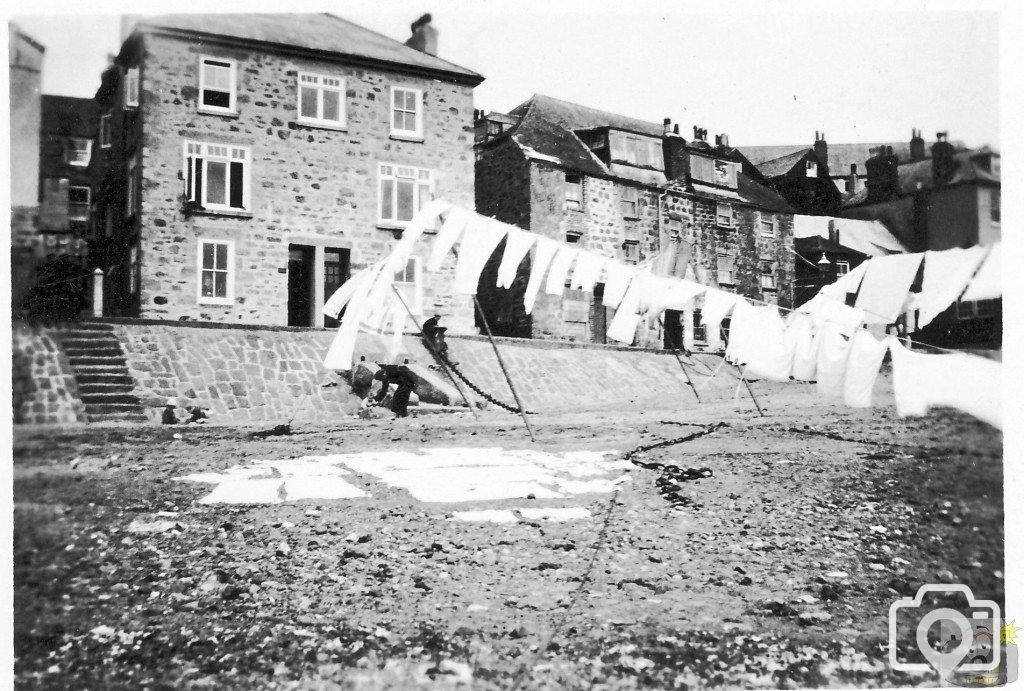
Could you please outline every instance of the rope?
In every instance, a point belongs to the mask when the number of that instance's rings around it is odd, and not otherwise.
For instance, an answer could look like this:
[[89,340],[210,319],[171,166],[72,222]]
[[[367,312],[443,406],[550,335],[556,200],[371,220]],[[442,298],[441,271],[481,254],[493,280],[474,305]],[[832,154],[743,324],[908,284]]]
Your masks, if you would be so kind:
[[519,414],[523,412],[527,414],[536,414],[531,411],[521,411],[518,407],[507,404],[495,398],[486,392],[474,383],[458,368],[456,364],[449,359],[446,354],[437,349],[431,349],[432,354],[455,373],[462,381],[476,393],[491,403],[513,414]]

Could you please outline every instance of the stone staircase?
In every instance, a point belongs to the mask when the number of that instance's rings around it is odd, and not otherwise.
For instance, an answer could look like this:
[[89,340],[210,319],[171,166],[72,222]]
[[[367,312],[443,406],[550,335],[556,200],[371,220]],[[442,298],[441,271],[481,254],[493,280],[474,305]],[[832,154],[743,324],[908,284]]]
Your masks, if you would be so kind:
[[147,421],[142,405],[134,392],[134,382],[127,367],[125,355],[113,331],[114,327],[108,324],[83,322],[71,325],[54,333],[63,348],[77,381],[81,398],[89,422],[117,422],[138,423]]

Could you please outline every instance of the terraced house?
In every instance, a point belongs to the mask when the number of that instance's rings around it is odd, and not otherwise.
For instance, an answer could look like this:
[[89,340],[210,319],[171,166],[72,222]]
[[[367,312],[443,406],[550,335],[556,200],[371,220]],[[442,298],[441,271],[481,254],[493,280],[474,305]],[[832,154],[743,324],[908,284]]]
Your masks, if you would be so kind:
[[[793,294],[793,210],[779,194],[743,170],[748,163],[723,133],[711,144],[704,129],[695,127],[692,141],[686,141],[668,119],[659,125],[537,94],[508,114],[478,113],[476,135],[476,205],[479,212],[626,263],[650,265],[658,274],[684,277],[770,303],[791,307]],[[492,291],[485,299],[490,322],[501,332],[521,336],[604,343],[613,312],[601,305],[603,285],[599,282],[592,293],[566,288],[561,298],[541,294],[531,316],[523,314],[516,284],[509,291]],[[715,334],[707,334],[700,319],[701,296],[692,311],[665,314],[664,323],[638,336],[638,344],[671,347],[684,341],[688,348],[716,342]]]
[[[97,97],[101,121],[99,150],[94,169],[96,246],[94,263],[105,270],[105,315],[273,325],[323,326],[322,303],[353,271],[383,257],[421,204],[435,196],[465,206],[473,205],[472,96],[483,76],[437,57],[438,33],[427,14],[412,25],[412,37],[404,44],[329,14],[172,15],[139,21],[104,76]],[[400,277],[413,308],[424,313],[440,306],[452,314],[451,322],[473,325],[471,305],[453,302],[445,292],[448,275],[421,276],[419,258],[414,256]]]

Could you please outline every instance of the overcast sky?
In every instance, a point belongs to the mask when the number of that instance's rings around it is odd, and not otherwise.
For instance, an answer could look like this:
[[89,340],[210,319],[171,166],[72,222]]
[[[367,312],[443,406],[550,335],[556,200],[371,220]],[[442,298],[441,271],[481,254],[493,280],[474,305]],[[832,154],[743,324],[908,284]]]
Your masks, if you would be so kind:
[[[299,0],[287,4],[292,11],[328,10],[402,41],[408,37],[410,24],[422,11],[431,11],[439,33],[439,56],[480,72],[488,79],[476,90],[476,107],[505,112],[537,92],[652,121],[670,117],[688,138],[697,124],[713,133],[728,132],[732,144],[810,144],[819,129],[833,142],[909,140],[911,128],[921,128],[929,141],[939,129],[970,145],[999,145],[999,17],[992,2],[904,2],[896,12],[872,2],[828,3],[828,7],[848,7],[847,13],[823,12],[814,5],[776,2],[703,4],[647,0],[624,2],[469,2],[450,0],[336,2],[329,5]],[[97,14],[26,15],[25,7],[52,12],[62,7],[58,1],[44,0],[27,5],[20,0],[14,20],[47,48],[43,82],[44,93],[93,96],[108,53],[118,51],[120,19],[114,12],[129,9],[158,13],[188,10],[187,3],[89,4]],[[263,10],[281,7],[227,1],[215,5],[224,11]],[[210,8],[208,3],[193,3],[193,9]]]

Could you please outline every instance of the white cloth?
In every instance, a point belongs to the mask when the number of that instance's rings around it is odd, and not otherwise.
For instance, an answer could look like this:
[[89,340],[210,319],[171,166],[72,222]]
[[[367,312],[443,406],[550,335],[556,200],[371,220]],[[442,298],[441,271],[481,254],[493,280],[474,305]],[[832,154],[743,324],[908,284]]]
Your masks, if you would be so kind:
[[744,366],[744,375],[751,375],[777,381],[788,381],[792,366],[792,351],[787,349],[784,337],[785,325],[775,306],[753,306],[744,301],[737,302],[731,320],[726,357],[735,364]]
[[531,271],[524,297],[524,307],[527,314],[531,313],[546,272],[555,254],[559,248],[559,244],[547,238],[539,237],[537,241],[536,250],[531,263]]
[[819,292],[819,294],[832,298],[845,305],[847,294],[855,294],[861,286],[864,276],[873,260],[868,259],[847,273],[834,283],[824,286]]
[[638,312],[641,300],[642,282],[638,275],[630,284],[616,311],[607,331],[607,337],[626,344],[631,344],[635,337],[640,316]]
[[450,208],[441,229],[435,238],[431,254],[426,267],[428,271],[439,271],[444,260],[465,229],[474,214],[459,207],[454,206]]
[[432,200],[423,206],[413,217],[402,233],[401,239],[397,242],[393,250],[393,254],[397,255],[399,259],[397,263],[401,265],[407,261],[417,240],[421,237],[425,230],[432,224],[439,214],[451,209],[451,204],[442,200]]
[[367,312],[369,307],[368,294],[374,282],[372,278],[380,278],[380,271],[374,277],[368,272],[365,278],[357,283],[352,293],[348,308],[342,317],[340,325],[324,359],[325,368],[335,370],[351,370],[353,355],[360,324]]
[[991,247],[987,256],[976,274],[970,281],[966,290],[960,299],[964,301],[976,301],[986,299],[1002,298],[1001,267],[1001,243],[995,243]]
[[851,339],[844,383],[844,401],[848,406],[862,408],[872,406],[872,391],[888,346],[887,339],[879,340],[867,330],[859,329]]
[[819,393],[828,396],[842,398],[844,394],[844,383],[850,342],[833,323],[825,323],[818,336],[817,379],[817,386]]
[[580,254],[578,250],[566,245],[561,245],[551,264],[548,275],[544,291],[548,294],[558,296],[562,296],[564,291],[566,278],[571,265],[575,261],[578,254]]
[[634,266],[621,264],[609,261],[606,267],[607,277],[602,302],[605,307],[617,308],[625,294],[632,277],[636,275],[639,270]]
[[681,311],[691,308],[695,298],[706,291],[707,287],[695,282],[682,279],[665,279],[666,283],[665,288],[658,294],[652,297],[650,304],[651,311],[658,315],[666,309]]
[[813,320],[816,332],[820,332],[822,325],[826,323],[830,323],[836,326],[842,334],[849,336],[864,323],[866,318],[863,310],[849,306],[840,301],[823,295],[819,293],[799,308],[797,312],[809,314]]
[[924,255],[924,273],[921,292],[916,296],[914,306],[918,310],[917,327],[922,329],[955,301],[961,294],[985,257],[988,249],[979,245],[966,249],[953,249],[942,251],[927,251]]
[[905,303],[923,257],[921,253],[900,254],[874,258],[870,260],[854,306],[865,311],[865,322],[891,324],[898,318]]
[[333,293],[324,304],[323,314],[332,318],[337,318],[342,309],[347,305],[362,282],[370,280],[373,275],[380,271],[382,262],[379,262],[354,274]]
[[605,265],[610,262],[605,258],[585,251],[580,251],[577,260],[575,268],[572,275],[571,284],[571,289],[578,289],[587,292],[593,292],[594,285],[600,276]]
[[497,273],[497,287],[510,288],[515,279],[518,267],[527,253],[537,240],[537,236],[509,225],[503,257]]
[[713,350],[719,349],[722,345],[721,336],[721,324],[723,320],[733,309],[737,302],[744,299],[734,294],[714,288],[708,288],[705,293],[701,316],[705,329],[708,347]]
[[793,312],[789,316],[784,336],[786,347],[793,354],[791,375],[794,379],[804,381],[813,381],[816,375],[817,365],[817,342],[814,335],[813,321],[809,316],[798,312]]
[[486,263],[500,242],[505,237],[510,226],[488,218],[478,216],[470,221],[461,238],[452,290],[455,294],[472,295],[477,292],[480,275]]
[[901,416],[923,416],[931,406],[947,406],[963,411],[997,428],[1002,430],[1001,364],[985,358],[959,353],[937,355],[917,353],[907,349],[893,337],[889,338],[889,347],[892,354],[894,390],[897,412]]

